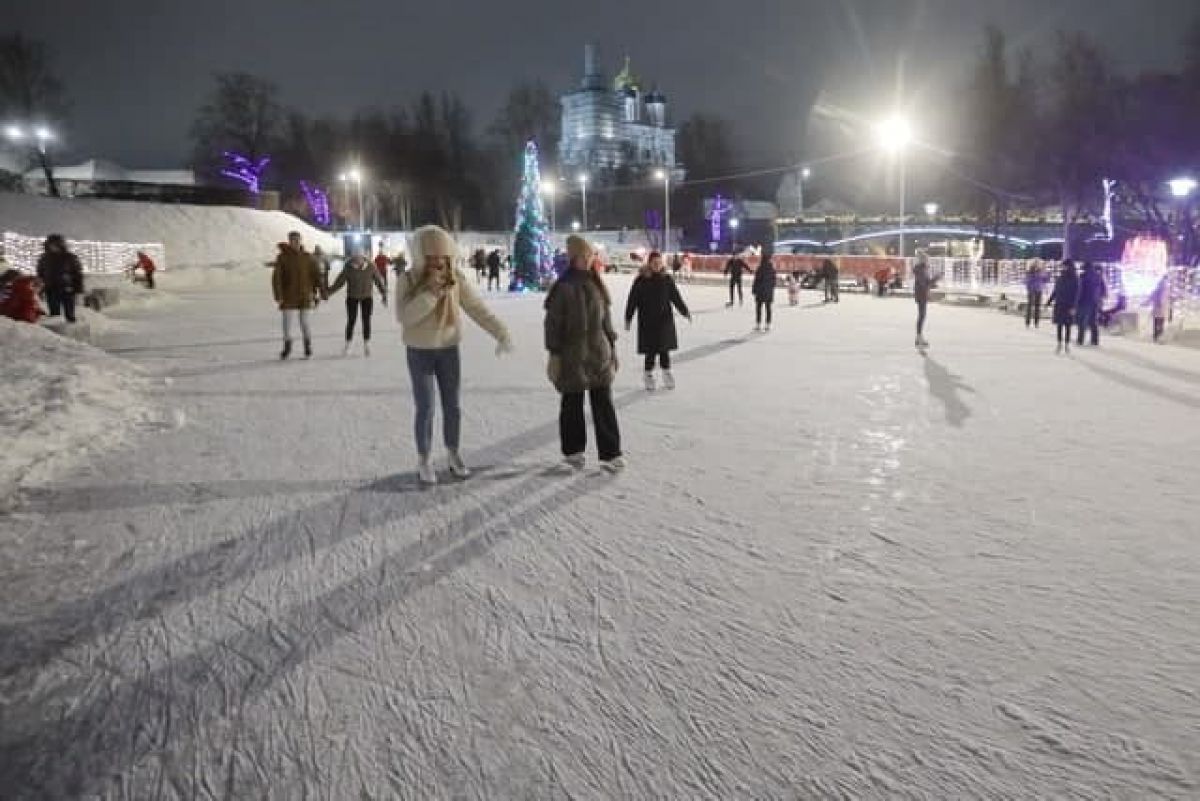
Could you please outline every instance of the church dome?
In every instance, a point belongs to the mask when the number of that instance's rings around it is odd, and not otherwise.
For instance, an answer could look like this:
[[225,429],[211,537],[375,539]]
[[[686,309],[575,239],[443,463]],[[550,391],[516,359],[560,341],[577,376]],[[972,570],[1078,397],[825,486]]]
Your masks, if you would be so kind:
[[631,90],[635,95],[640,87],[640,81],[636,75],[632,72],[630,62],[629,56],[626,56],[624,66],[620,73],[614,78],[614,90],[623,93],[627,93]]

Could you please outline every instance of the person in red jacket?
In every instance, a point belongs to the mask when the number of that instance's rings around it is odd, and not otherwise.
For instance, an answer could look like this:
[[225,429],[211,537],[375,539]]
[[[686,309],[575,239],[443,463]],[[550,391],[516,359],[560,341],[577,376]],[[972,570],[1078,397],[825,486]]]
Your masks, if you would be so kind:
[[144,252],[138,250],[136,268],[142,270],[146,287],[150,289],[155,289],[154,274],[157,268],[153,260]]
[[374,258],[374,266],[380,278],[383,283],[385,296],[388,280],[388,268],[392,261],[382,251]]
[[13,320],[36,323],[44,313],[37,300],[38,282],[34,276],[24,274],[14,269],[9,269],[0,274],[0,314]]

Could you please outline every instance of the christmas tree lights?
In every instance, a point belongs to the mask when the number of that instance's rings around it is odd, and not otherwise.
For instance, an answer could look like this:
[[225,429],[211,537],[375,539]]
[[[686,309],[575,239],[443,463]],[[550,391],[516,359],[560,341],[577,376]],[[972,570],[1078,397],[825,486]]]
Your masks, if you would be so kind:
[[524,168],[521,189],[518,200],[511,274],[509,291],[520,292],[544,288],[553,277],[553,255],[547,232],[546,216],[543,208],[539,165],[538,150],[534,141],[529,141],[525,147]]

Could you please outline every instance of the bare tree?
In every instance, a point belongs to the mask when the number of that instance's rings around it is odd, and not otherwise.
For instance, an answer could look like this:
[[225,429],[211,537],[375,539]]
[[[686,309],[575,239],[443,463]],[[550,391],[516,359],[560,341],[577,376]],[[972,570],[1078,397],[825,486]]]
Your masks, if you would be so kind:
[[197,169],[215,174],[225,152],[237,153],[253,164],[270,155],[270,150],[278,141],[284,120],[276,86],[268,81],[246,73],[223,73],[216,76],[216,88],[207,103],[200,108],[191,132],[195,144],[194,163]]
[[[0,112],[6,119],[18,119],[27,124],[42,124],[60,120],[65,116],[66,104],[62,84],[54,73],[48,48],[44,43],[27,39],[19,33],[0,37]],[[41,142],[37,148],[38,158],[52,196],[60,196],[45,143]]]

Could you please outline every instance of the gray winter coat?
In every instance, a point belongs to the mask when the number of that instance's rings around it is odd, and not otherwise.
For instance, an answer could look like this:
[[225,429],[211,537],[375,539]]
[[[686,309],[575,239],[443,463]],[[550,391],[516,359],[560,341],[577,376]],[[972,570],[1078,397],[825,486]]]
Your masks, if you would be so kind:
[[583,270],[569,269],[552,285],[545,303],[546,314],[544,326],[545,346],[550,353],[548,376],[560,393],[572,393],[611,386],[615,378],[617,366],[614,344],[618,338],[611,321],[609,300],[598,275]]
[[373,286],[379,290],[380,294],[386,296],[386,291],[383,281],[378,272],[372,264],[364,260],[357,264],[353,261],[348,261],[335,281],[328,291],[330,296],[340,289],[343,285],[347,285],[347,298],[357,300],[369,299],[373,297]]

